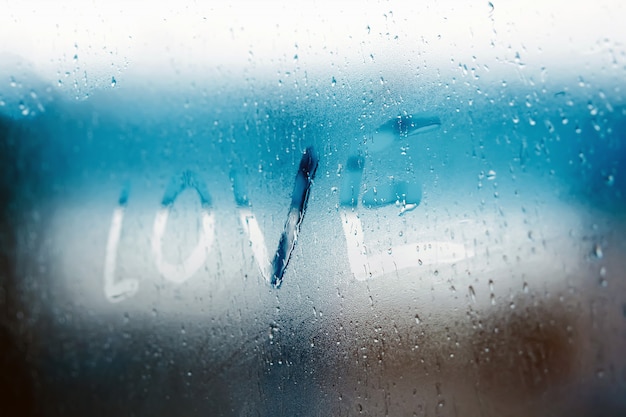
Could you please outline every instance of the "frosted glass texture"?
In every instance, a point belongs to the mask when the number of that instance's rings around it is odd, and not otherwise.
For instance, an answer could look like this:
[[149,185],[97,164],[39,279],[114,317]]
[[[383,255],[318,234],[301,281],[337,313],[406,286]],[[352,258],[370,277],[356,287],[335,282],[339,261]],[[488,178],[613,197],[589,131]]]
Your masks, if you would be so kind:
[[223,3],[180,1],[169,5],[122,2],[91,4],[27,2],[5,6],[0,20],[0,398],[12,415],[71,416],[434,416],[626,416],[626,33],[621,22],[626,10],[620,1],[556,2],[303,2]]

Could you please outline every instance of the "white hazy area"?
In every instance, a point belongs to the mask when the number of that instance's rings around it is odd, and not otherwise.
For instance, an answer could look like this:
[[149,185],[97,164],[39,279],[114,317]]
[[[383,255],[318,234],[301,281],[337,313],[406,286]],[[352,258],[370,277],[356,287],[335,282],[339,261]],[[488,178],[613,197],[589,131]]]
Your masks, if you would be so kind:
[[624,3],[618,0],[600,0],[592,2],[553,0],[459,2],[455,1],[358,1],[351,2],[321,1],[207,2],[181,0],[174,2],[112,1],[6,1],[0,7],[0,54],[5,64],[0,76],[10,75],[16,60],[47,82],[67,91],[71,91],[73,80],[80,79],[81,86],[88,89],[109,88],[129,80],[162,78],[166,82],[173,77],[197,80],[208,77],[222,81],[293,72],[301,68],[309,72],[309,77],[346,76],[362,70],[363,65],[370,65],[370,71],[395,71],[419,67],[424,71],[447,75],[465,65],[489,63],[490,70],[517,65],[560,70],[570,67],[610,64],[612,55],[623,53],[626,34],[619,16],[624,16]]

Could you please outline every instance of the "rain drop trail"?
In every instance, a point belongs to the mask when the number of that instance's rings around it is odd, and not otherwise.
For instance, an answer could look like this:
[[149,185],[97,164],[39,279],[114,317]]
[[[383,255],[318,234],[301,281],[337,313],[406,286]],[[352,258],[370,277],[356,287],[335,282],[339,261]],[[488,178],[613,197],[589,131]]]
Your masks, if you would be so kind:
[[319,159],[312,147],[308,147],[303,154],[296,177],[292,196],[292,200],[284,230],[281,236],[276,253],[273,260],[272,265],[274,271],[271,280],[271,285],[276,288],[280,287],[289,259],[296,243],[299,231],[305,212],[310,190],[318,164]]

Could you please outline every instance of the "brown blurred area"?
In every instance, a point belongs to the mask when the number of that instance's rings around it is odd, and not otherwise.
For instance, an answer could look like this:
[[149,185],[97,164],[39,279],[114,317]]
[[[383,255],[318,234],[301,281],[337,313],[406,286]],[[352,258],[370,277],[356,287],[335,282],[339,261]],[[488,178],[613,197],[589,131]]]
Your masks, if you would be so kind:
[[[172,342],[164,343],[164,334],[176,334],[176,329],[151,326],[129,330],[126,340],[116,344],[112,362],[102,360],[103,351],[96,346],[104,340],[72,340],[72,335],[46,337],[49,346],[39,345],[37,358],[30,357],[29,337],[2,324],[2,402],[9,415],[25,416],[44,415],[178,415],[183,409],[186,415],[234,415],[301,410],[301,415],[314,415],[324,409],[331,415],[502,416],[621,416],[626,410],[624,387],[623,333],[608,334],[604,328],[594,328],[586,307],[578,311],[568,310],[560,302],[535,305],[521,301],[514,310],[497,308],[488,314],[458,312],[450,321],[424,320],[419,324],[394,313],[393,308],[377,305],[373,322],[338,321],[312,331],[310,337],[290,343],[287,337],[269,346],[265,333],[222,355],[211,351],[209,338],[177,349]],[[298,330],[285,327],[280,330],[285,333]],[[160,356],[153,355],[154,350],[165,349]],[[285,363],[279,368],[277,358]]]
[[[511,302],[500,300],[494,305],[469,300],[463,309],[439,305],[443,297],[414,296],[411,291],[397,292],[387,297],[374,297],[371,303],[361,294],[350,294],[345,297],[363,297],[360,309],[344,311],[343,319],[333,325],[336,337],[331,343],[320,334],[315,343],[324,343],[324,350],[334,353],[315,361],[332,363],[324,389],[327,395],[336,397],[332,415],[499,416],[626,416],[626,317],[621,296],[626,288],[622,280],[611,281],[611,292],[586,277],[581,282],[572,276],[577,285],[553,290],[551,295],[544,287],[516,293]],[[491,271],[486,276],[500,283],[514,279],[505,271]],[[617,256],[606,262],[612,270],[618,270],[623,261]],[[623,243],[616,241],[612,247],[616,256],[623,248]],[[371,294],[380,294],[381,285],[371,285]],[[415,305],[416,316],[405,308],[409,305]]]

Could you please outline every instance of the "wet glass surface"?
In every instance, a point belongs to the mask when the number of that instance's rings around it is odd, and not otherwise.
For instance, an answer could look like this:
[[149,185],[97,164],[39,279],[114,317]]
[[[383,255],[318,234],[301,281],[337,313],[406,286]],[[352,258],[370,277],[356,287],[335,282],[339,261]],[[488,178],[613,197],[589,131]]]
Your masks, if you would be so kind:
[[10,6],[2,18],[0,85],[0,377],[1,399],[17,415],[177,415],[313,415],[616,416],[626,414],[626,180],[625,34],[615,17],[625,9],[618,1],[576,6],[559,1],[538,8],[492,2],[465,7],[449,1],[426,6],[367,2],[360,5],[268,3],[262,7],[244,2],[205,6],[190,2],[150,9],[115,2],[90,8],[65,5]]

